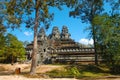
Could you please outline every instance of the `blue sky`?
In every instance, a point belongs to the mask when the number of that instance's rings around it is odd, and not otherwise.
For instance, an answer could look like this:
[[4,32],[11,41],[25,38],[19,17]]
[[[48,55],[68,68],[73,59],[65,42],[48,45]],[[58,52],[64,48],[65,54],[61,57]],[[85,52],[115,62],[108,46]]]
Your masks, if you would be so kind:
[[[71,38],[75,40],[77,42],[85,43],[85,44],[89,43],[93,43],[91,39],[89,42],[88,35],[89,32],[87,31],[83,31],[87,28],[85,27],[88,27],[88,24],[82,23],[80,19],[75,18],[71,17],[69,17],[69,9],[67,7],[63,7],[63,10],[60,10],[56,8],[50,10],[52,11],[50,12],[54,12],[54,19],[51,23],[50,27],[46,32],[47,35],[51,33],[53,25],[54,26],[58,26],[60,31],[61,31],[63,25],[67,26],[69,30],[70,35],[71,33]],[[20,29],[16,29],[13,31],[9,30],[7,31],[15,35],[19,40],[24,41],[29,41],[29,42],[33,41],[33,31],[30,29],[26,29],[24,26],[23,24],[22,27]]]

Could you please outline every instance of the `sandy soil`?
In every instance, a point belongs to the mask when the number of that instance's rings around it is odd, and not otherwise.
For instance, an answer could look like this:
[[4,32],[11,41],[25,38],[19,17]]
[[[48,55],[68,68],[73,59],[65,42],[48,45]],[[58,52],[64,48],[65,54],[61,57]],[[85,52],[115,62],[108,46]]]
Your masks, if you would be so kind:
[[[15,65],[7,64],[0,64],[0,75],[2,75],[4,73],[9,74],[14,73],[16,68],[20,68],[21,70],[21,72],[29,72],[30,70],[30,64],[13,64]],[[38,67],[37,65],[36,72],[37,73],[44,73],[48,71],[50,71],[56,69],[63,69],[63,66],[58,66],[60,65],[56,66],[58,65],[39,65]]]
[[[0,64],[0,80],[76,80],[78,79],[70,78],[53,78],[55,79],[51,78],[27,78],[21,75],[17,75],[14,73],[16,68],[21,68],[21,72],[24,73],[25,72],[29,72],[30,70],[30,64],[13,64],[15,65],[7,64]],[[50,71],[56,69],[61,69],[64,67],[62,66],[45,65],[39,65],[41,66],[37,66],[36,74],[37,73],[44,73],[48,71]]]

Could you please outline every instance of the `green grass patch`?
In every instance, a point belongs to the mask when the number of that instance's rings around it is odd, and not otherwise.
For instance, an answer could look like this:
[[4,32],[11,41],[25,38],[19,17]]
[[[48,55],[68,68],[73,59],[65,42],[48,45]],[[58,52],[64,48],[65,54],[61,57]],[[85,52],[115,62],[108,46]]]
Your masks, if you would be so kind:
[[55,70],[51,71],[46,73],[46,74],[53,78],[73,78],[74,77],[71,73],[66,70]]
[[61,70],[55,70],[47,72],[46,74],[53,78],[85,78],[83,77],[95,78],[104,76],[108,76],[111,75],[107,72],[110,70],[106,68],[108,67],[101,66],[89,65],[75,65],[73,66],[67,66],[63,68],[65,69]]

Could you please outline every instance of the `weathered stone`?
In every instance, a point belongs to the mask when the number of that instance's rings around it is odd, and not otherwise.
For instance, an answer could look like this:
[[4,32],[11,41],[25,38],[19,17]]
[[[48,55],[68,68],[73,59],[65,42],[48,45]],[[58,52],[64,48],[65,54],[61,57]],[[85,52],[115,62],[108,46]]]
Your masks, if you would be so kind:
[[57,26],[54,26],[52,30],[52,34],[50,34],[50,37],[49,35],[50,39],[60,39],[60,32]]
[[70,35],[68,31],[68,28],[65,26],[62,27],[61,39],[70,39]]
[[40,30],[38,34],[38,41],[40,41],[47,40],[47,36],[46,36],[44,28],[42,28],[44,27],[40,28]]

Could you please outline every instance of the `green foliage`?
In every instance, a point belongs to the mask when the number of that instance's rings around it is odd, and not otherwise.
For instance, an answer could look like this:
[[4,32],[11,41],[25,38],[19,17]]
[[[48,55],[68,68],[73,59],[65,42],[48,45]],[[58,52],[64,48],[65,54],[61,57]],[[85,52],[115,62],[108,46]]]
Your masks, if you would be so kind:
[[87,0],[82,0],[78,1],[78,3],[76,5],[74,10],[70,12],[70,16],[82,18],[80,19],[84,22],[90,22],[91,25],[91,22],[94,17],[94,15],[100,14],[103,9],[103,0],[91,0],[93,1]]
[[[75,70],[74,72],[74,69],[70,68],[68,69],[66,68],[62,70],[56,70],[58,69],[45,73],[51,77],[58,78],[72,78],[78,75],[75,74],[77,74]],[[79,72],[78,71],[78,73],[79,73]]]
[[120,50],[120,14],[119,16],[120,12],[120,4],[119,6],[120,1],[118,0],[104,0],[107,1],[107,4],[108,2],[111,8],[108,14],[104,14],[95,16],[93,20],[93,25],[97,26],[96,27],[96,34],[97,46],[97,50],[100,51],[101,54],[103,59],[105,62],[110,68],[113,73],[120,73],[119,67],[120,65],[120,52],[119,54]]
[[80,73],[78,69],[76,68],[78,67],[73,66],[75,67],[69,67],[71,66],[64,68],[66,69],[60,70],[54,70],[46,73],[51,77],[54,77],[59,78],[57,77],[62,78],[72,78],[80,76]]
[[110,69],[112,74],[120,74],[120,65],[113,65],[115,66],[111,66]]
[[39,24],[40,27],[43,26],[48,29],[51,21],[53,20],[53,16],[54,16],[53,12],[50,12],[50,8],[53,7],[57,7],[58,9],[62,9],[61,5],[62,6],[63,5],[67,5],[69,7],[73,7],[76,2],[77,4],[77,0],[66,0],[68,1],[64,0],[3,0],[5,1],[0,1],[0,16],[4,17],[3,18],[3,19],[7,25],[9,27],[15,29],[13,28],[18,28],[22,25],[20,24],[24,24],[25,23],[27,28],[33,28],[35,23],[36,16],[37,15],[33,16],[34,13],[35,15],[37,8],[39,12],[39,17],[37,17]]
[[98,45],[99,46],[98,49],[102,51],[100,52],[103,54],[101,54],[103,58],[106,62],[106,64],[112,67],[113,69],[111,70],[115,69],[113,67],[117,65],[118,67],[120,64],[120,52],[119,54],[120,50],[120,15],[116,14],[112,15],[112,16],[105,14],[103,15],[99,16],[101,15],[99,15],[94,18],[93,23],[96,27],[96,37]]
[[96,34],[95,27],[92,22],[96,14],[97,15],[98,15],[102,13],[104,4],[103,5],[104,1],[105,0],[78,0],[78,3],[76,5],[74,10],[70,12],[70,14],[68,15],[79,18],[85,23],[89,23],[91,25],[89,27],[90,35],[93,39],[95,52],[95,63],[97,66],[98,62],[97,56],[96,45],[97,45],[96,42],[96,36],[95,38]]
[[49,75],[51,77],[56,78],[60,78],[71,77],[71,78],[75,76],[69,74],[72,74],[67,72],[67,71],[56,70],[54,70],[52,71],[47,73],[47,75]]
[[16,37],[11,34],[7,34],[7,36],[5,36],[5,45],[3,47],[3,51],[2,49],[1,55],[2,61],[0,62],[8,62],[6,63],[11,62],[13,62],[11,63],[18,61],[17,59],[21,60],[25,58],[25,50],[23,46],[22,42],[19,41]]
[[[120,46],[119,48],[120,44],[119,44],[120,39],[119,38],[120,36],[119,27],[120,29],[119,24],[120,20],[119,16],[120,4],[119,6],[120,1],[119,0],[113,1],[115,0],[90,0],[92,1],[88,0],[81,0],[76,4],[75,9],[72,9],[74,10],[70,12],[70,16],[77,17],[77,18],[81,18],[82,21],[86,23],[86,22],[90,24],[91,26],[89,28],[90,32],[90,36],[92,36],[94,41],[95,55],[95,64],[97,64],[97,52],[99,52],[100,46],[101,45],[106,46],[101,48],[105,48],[103,52],[103,53],[107,53],[106,54],[105,60],[106,58],[112,65],[117,59],[117,64],[120,64],[119,62],[120,62],[119,58],[120,54],[119,55]],[[111,10],[110,10],[109,14],[114,16],[115,17],[111,16],[113,17],[108,17],[106,14],[101,16],[101,14],[104,10],[103,6],[108,2],[109,3],[110,3]],[[113,55],[114,52],[117,55]],[[94,24],[98,23],[97,24],[97,25]],[[113,14],[118,14],[116,15]],[[97,15],[99,16],[96,16]],[[107,32],[109,33],[106,33]],[[113,49],[115,50],[112,50]],[[116,62],[115,63],[116,65]]]
[[5,47],[4,49],[5,45],[5,39],[4,35],[6,31],[6,29],[3,25],[2,22],[2,18],[0,18],[0,60],[3,60],[4,58],[5,57],[1,57],[5,51]]
[[[53,17],[53,13],[50,13],[49,8],[52,7],[58,7],[59,9],[60,5],[61,5],[59,0],[49,0],[51,1],[45,0],[35,0],[37,1],[33,0],[10,0],[6,1],[0,1],[0,4],[2,4],[1,7],[2,5],[1,13],[0,13],[3,17],[4,21],[5,20],[9,27],[14,29],[15,28],[21,27],[19,26],[24,23],[25,23],[27,28],[33,28],[33,27],[35,23],[35,16],[32,15],[35,14],[37,9],[38,9],[39,13],[40,16],[38,17],[37,18],[40,26],[45,26],[43,27],[48,28],[51,21],[52,21]],[[61,3],[63,3],[62,0]]]
[[77,67],[73,66],[75,67],[70,67],[72,68],[68,69],[68,73],[69,72],[75,76],[80,76],[80,73]]

